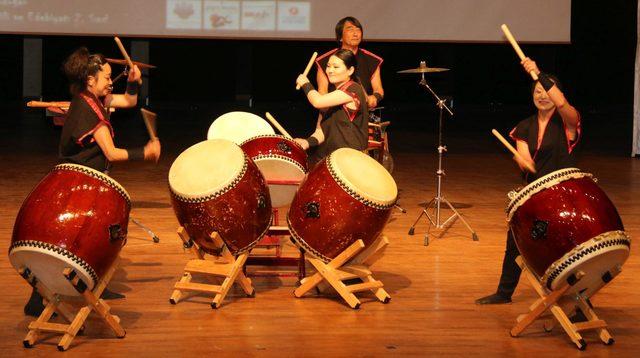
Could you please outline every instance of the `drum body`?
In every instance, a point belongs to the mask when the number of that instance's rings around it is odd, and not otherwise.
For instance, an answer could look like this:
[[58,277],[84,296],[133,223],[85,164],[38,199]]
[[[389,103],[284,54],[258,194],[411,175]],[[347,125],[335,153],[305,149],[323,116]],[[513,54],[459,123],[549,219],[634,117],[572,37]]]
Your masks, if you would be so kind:
[[507,208],[509,225],[519,250],[528,266],[548,289],[555,290],[580,270],[586,275],[567,292],[580,292],[588,298],[608,282],[607,272],[618,265],[622,265],[629,256],[630,240],[624,229],[622,222],[614,205],[592,178],[591,174],[585,173],[575,168],[567,168],[549,174],[533,182],[516,194]]
[[250,139],[241,144],[241,147],[245,152],[256,164],[267,181],[270,193],[272,207],[282,207],[290,204],[297,190],[299,183],[302,181],[308,170],[306,152],[293,140],[280,135],[262,135]]
[[235,144],[229,141],[217,139],[198,143],[187,149],[176,158],[169,172],[169,182],[173,207],[178,220],[193,240],[207,253],[218,254],[210,236],[214,231],[218,233],[232,254],[236,255],[250,250],[268,230],[272,213],[268,188],[263,176],[250,158]]
[[55,293],[66,295],[80,295],[64,277],[62,272],[66,268],[72,268],[91,289],[114,262],[126,241],[130,208],[130,198],[126,191],[116,181],[100,172],[84,166],[72,164],[62,164],[55,167],[36,187],[24,201],[15,222],[9,256],[11,263],[16,269],[27,268],[49,289]]
[[347,148],[342,148],[335,151],[316,165],[310,172],[301,185],[291,204],[287,217],[288,224],[294,241],[309,253],[325,262],[329,262],[356,241],[362,239],[366,246],[371,244],[381,233],[388,220],[397,197],[397,187],[391,175],[378,163],[373,159],[359,151]]
[[220,116],[213,121],[208,130],[207,139],[224,139],[232,141],[238,145],[253,137],[263,135],[274,135],[275,132],[269,123],[262,118],[252,113],[236,111],[237,112],[230,112]]

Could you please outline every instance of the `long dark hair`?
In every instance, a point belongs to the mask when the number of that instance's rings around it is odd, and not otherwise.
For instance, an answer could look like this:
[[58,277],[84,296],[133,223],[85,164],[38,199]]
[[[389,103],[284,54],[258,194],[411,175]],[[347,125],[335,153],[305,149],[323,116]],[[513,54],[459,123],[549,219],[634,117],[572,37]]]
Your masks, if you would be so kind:
[[347,16],[339,20],[335,27],[335,31],[336,39],[339,45],[341,42],[342,36],[343,34],[344,26],[347,21],[350,22],[360,29],[363,35],[364,35],[362,24],[356,18],[351,16]]
[[88,78],[90,76],[95,76],[100,71],[102,66],[108,62],[102,54],[90,54],[86,47],[81,47],[73,52],[66,60],[63,66],[63,70],[70,82],[70,91],[72,95],[76,95],[86,89]]

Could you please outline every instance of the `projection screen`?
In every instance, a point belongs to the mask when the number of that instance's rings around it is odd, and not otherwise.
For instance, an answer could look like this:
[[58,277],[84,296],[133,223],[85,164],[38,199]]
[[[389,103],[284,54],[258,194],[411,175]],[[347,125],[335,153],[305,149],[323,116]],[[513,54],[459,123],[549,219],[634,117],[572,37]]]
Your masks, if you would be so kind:
[[51,34],[74,35],[115,35],[141,37],[182,37],[260,39],[328,40],[334,38],[333,29],[337,20],[348,15],[357,17],[365,26],[365,36],[368,40],[391,41],[503,42],[499,26],[505,22],[520,42],[565,43],[570,41],[571,0],[369,0],[365,1],[323,0],[290,1],[270,0],[112,0],[104,1],[70,0],[0,0],[0,33],[46,35]]

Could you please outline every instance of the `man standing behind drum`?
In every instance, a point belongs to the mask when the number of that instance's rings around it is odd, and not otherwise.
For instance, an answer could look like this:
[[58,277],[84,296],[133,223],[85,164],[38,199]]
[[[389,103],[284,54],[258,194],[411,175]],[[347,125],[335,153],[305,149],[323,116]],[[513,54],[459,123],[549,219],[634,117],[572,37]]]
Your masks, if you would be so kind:
[[[138,89],[142,82],[140,71],[136,65],[129,71],[126,94],[111,94],[112,89],[111,68],[102,54],[89,54],[87,48],[82,47],[71,54],[64,64],[64,71],[70,82],[70,90],[73,97],[61,135],[59,147],[60,162],[79,164],[103,172],[108,170],[111,161],[148,160],[158,162],[161,150],[160,142],[156,139],[150,140],[143,148],[125,149],[115,147],[113,140],[114,133],[109,118],[109,107],[118,108],[130,108],[137,104]],[[38,317],[44,308],[40,294],[34,289],[30,298],[24,309],[25,314]],[[125,296],[105,290],[102,296],[121,297]]]
[[[336,39],[339,44],[341,49],[345,49],[349,50],[355,54],[357,64],[354,78],[358,78],[364,88],[367,95],[367,103],[369,108],[375,108],[384,97],[384,92],[381,80],[381,70],[382,58],[366,50],[359,47],[361,43],[363,34],[363,28],[360,22],[356,18],[349,16],[338,21],[335,28]],[[330,57],[340,49],[336,48],[318,57],[316,61],[317,69],[317,78],[318,92],[325,94],[336,88],[331,84],[325,71]]]
[[[535,62],[526,57],[521,63],[527,74],[532,71],[539,76],[533,87],[533,101],[538,113],[522,121],[511,131],[510,135],[516,142],[518,153],[522,156],[523,160],[535,166],[536,173],[532,173],[526,170],[527,164],[515,159],[523,172],[526,182],[530,183],[543,176],[560,169],[575,166],[575,147],[581,137],[580,113],[566,100],[560,82],[553,76],[540,72]],[[498,304],[509,303],[518,283],[521,271],[515,260],[519,253],[511,232],[509,230],[507,238],[505,254],[503,261],[501,278],[496,293],[476,300],[476,304]]]

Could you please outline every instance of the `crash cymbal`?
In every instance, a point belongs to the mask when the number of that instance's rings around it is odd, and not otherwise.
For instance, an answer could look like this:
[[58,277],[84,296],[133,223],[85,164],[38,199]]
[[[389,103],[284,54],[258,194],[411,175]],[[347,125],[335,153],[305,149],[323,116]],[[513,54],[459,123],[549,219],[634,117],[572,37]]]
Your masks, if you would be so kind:
[[431,73],[448,71],[449,69],[448,68],[444,68],[428,67],[424,61],[421,61],[419,67],[417,68],[408,69],[399,71],[396,73]]
[[[106,58],[106,61],[110,63],[118,64],[123,65],[127,65],[127,61],[123,59],[120,59]],[[139,62],[133,61],[132,62],[133,64],[138,66],[140,69],[151,68],[156,68],[156,66]]]

